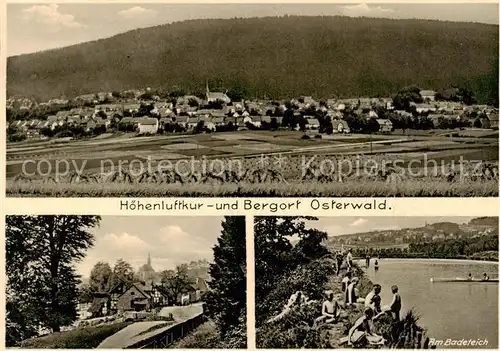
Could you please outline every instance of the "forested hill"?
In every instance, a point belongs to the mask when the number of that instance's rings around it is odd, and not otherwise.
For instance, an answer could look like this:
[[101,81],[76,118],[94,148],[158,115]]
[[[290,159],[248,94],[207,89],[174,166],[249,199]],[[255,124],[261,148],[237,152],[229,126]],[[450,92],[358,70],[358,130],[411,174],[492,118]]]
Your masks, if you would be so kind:
[[498,25],[419,20],[398,20],[363,18],[286,16],[282,17],[218,20],[193,20],[131,31],[106,39],[38,53],[11,57],[7,61],[7,96],[19,95],[44,99],[63,96],[70,98],[80,94],[148,87],[169,89],[176,85],[189,92],[204,90],[206,79],[214,87],[245,87],[251,96],[277,98],[311,95],[317,98],[363,96],[387,96],[410,84],[415,84],[424,89],[440,89],[455,84],[469,86],[480,100],[491,96],[498,87]]
[[476,238],[493,235],[498,236],[499,223],[498,222],[498,217],[482,217],[475,218],[466,223],[461,224],[448,222],[441,222],[429,224],[425,226],[417,228],[407,228],[397,229],[379,230],[362,233],[350,234],[329,237],[329,246],[334,247],[341,245],[346,245],[349,247],[377,247],[408,246],[408,244],[420,242],[435,242],[443,240],[454,240]]

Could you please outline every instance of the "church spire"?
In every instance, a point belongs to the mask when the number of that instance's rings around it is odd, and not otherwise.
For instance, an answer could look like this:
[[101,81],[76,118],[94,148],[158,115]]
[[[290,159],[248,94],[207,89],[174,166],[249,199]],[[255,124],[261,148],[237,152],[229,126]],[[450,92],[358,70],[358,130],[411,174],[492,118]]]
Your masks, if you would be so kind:
[[150,253],[148,253],[148,257],[147,264],[149,266],[151,266],[151,258]]
[[206,79],[206,93],[208,96],[209,90],[208,79],[207,81]]

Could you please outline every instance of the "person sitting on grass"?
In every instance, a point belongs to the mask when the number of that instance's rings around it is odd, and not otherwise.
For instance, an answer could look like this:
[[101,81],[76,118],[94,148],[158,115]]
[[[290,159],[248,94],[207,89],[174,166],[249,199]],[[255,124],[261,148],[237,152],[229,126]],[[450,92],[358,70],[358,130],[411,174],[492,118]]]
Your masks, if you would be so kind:
[[373,298],[377,296],[381,297],[380,296],[381,288],[381,284],[375,284],[374,283],[373,288],[370,292],[365,298],[365,307],[369,307],[373,309],[376,313],[380,313],[381,311],[380,304],[380,300],[376,299]]
[[334,295],[333,291],[329,290],[326,292],[327,298],[323,303],[322,308],[322,315],[316,319],[315,319],[314,323],[315,327],[318,323],[323,322],[326,324],[334,324],[338,322],[340,315],[340,306],[338,302],[334,299]]
[[349,331],[347,341],[349,346],[363,346],[367,345],[376,346],[383,346],[385,342],[384,338],[376,333],[374,322],[384,313],[379,314],[374,317],[374,311],[370,308],[366,308],[363,316],[359,318],[356,321],[353,326]]

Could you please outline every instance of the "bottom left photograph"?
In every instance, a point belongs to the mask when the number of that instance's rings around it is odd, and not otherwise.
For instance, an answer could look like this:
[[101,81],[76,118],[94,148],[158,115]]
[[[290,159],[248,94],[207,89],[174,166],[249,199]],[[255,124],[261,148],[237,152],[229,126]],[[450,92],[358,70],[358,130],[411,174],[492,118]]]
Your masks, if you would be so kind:
[[246,298],[246,269],[245,216],[217,217],[115,216],[17,215],[6,217],[6,346],[13,348],[103,348],[110,349],[131,348],[222,349],[247,348]]

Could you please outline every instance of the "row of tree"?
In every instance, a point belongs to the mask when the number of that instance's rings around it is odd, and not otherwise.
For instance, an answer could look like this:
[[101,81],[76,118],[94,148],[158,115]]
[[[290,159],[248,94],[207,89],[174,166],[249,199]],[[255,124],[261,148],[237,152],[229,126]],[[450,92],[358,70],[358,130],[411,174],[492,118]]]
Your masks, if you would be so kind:
[[498,233],[493,233],[488,235],[475,237],[452,239],[445,239],[429,241],[420,240],[412,242],[405,248],[357,248],[352,251],[354,256],[363,257],[367,254],[372,257],[377,256],[381,258],[446,258],[450,259],[455,258],[470,258],[475,255],[489,251],[498,251]]

